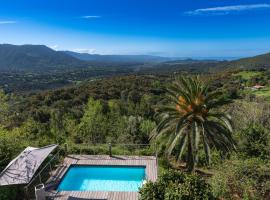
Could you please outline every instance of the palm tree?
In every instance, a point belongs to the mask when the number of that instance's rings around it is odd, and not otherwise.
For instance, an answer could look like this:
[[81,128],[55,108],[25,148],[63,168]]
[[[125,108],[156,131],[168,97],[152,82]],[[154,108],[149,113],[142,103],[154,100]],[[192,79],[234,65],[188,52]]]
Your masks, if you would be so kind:
[[177,77],[173,83],[167,90],[167,92],[164,105],[157,108],[156,113],[157,120],[160,120],[152,139],[159,139],[165,137],[167,142],[166,155],[171,155],[173,151],[179,161],[182,157],[183,153],[187,148],[187,167],[188,171],[194,171],[198,158],[199,144],[203,143],[204,150],[206,155],[207,163],[210,164],[210,148],[215,147],[216,149],[228,152],[235,149],[235,144],[232,137],[232,129],[230,116],[226,115],[225,113],[219,112],[215,109],[228,102],[221,98],[219,92],[210,92],[208,86],[203,83],[198,77],[189,78]]

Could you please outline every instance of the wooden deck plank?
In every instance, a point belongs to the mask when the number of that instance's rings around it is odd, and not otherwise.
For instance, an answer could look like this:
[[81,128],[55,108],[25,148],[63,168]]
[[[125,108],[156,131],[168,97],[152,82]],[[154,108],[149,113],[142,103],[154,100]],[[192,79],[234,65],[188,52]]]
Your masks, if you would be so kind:
[[[52,177],[57,177],[58,180],[61,180],[70,166],[73,165],[95,165],[118,166],[145,166],[146,179],[150,181],[156,181],[157,177],[157,168],[156,164],[157,164],[155,156],[119,156],[111,157],[107,155],[69,155],[64,159],[63,164],[64,167],[59,175],[59,169],[56,170],[55,173],[52,173]],[[121,200],[138,200],[140,195],[136,192],[122,192],[94,191],[67,191],[57,192],[53,190],[46,193],[51,196],[52,194],[56,194],[54,197],[55,200],[67,200],[69,196],[77,198],[94,199]]]

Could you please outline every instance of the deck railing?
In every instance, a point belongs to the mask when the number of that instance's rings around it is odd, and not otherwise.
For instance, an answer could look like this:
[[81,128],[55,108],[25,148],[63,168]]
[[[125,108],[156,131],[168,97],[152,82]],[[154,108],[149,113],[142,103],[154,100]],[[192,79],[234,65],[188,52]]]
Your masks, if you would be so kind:
[[151,144],[123,144],[125,143],[117,144],[111,143],[108,143],[104,144],[78,144],[66,145],[66,150],[68,154],[76,154],[83,155],[81,154],[102,155],[111,155],[109,156],[118,155],[136,155],[155,156],[157,159],[157,154],[158,150],[157,149],[157,145],[155,144],[149,145]]

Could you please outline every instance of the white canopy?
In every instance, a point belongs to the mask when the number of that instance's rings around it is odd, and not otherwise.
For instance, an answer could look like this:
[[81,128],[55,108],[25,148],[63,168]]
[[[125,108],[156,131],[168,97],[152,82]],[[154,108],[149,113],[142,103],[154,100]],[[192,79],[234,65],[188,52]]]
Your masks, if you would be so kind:
[[31,180],[35,173],[38,169],[42,163],[47,157],[58,145],[51,145],[40,148],[28,147],[21,153],[21,154],[11,161],[5,169],[1,172],[0,177],[0,186],[9,185],[28,184]]

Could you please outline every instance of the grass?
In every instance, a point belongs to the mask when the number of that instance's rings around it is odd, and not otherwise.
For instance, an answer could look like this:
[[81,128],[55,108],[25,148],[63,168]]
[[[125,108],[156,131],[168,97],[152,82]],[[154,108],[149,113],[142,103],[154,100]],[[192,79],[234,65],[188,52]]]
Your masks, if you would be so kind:
[[243,71],[239,72],[235,74],[232,75],[237,76],[241,76],[242,79],[248,80],[252,78],[257,76],[261,76],[262,74],[262,72],[256,71]]
[[258,90],[253,91],[251,92],[257,96],[267,98],[265,99],[270,100],[270,87],[265,87],[265,88]]
[[[259,90],[257,90],[245,89],[244,93],[247,94],[253,94],[257,96],[258,97],[262,97],[266,99],[268,101],[270,101],[270,86],[267,86]],[[233,74],[233,76],[239,76],[243,79],[247,81],[248,81],[254,77],[259,77],[264,75],[263,72],[257,71],[243,71]]]
[[269,103],[270,101],[270,86],[267,86],[259,90],[256,90],[246,89],[242,92],[245,94],[252,94],[258,96],[256,97],[261,97],[265,98]]

